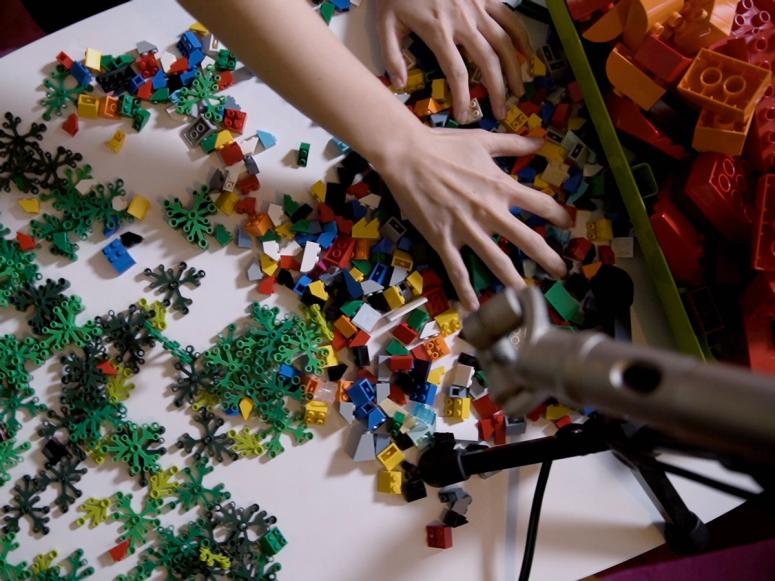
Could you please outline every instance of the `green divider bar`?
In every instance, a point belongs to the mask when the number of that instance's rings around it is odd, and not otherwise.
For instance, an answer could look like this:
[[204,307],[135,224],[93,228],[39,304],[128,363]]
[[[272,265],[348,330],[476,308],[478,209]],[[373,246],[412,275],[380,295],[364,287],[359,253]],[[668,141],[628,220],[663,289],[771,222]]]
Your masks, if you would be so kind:
[[547,6],[571,67],[580,86],[588,109],[631,221],[648,269],[650,273],[671,330],[680,351],[704,359],[706,355],[693,329],[676,285],[655,235],[631,170],[579,37],[564,0],[546,0]]

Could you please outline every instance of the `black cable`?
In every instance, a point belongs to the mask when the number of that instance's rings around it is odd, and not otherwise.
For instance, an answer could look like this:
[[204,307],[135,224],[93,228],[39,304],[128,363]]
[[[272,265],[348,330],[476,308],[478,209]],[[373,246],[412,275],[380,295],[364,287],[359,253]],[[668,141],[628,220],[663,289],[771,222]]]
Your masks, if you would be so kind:
[[541,509],[551,467],[553,461],[549,460],[542,463],[536,484],[529,518],[524,551],[519,577],[519,581],[528,581],[530,574],[537,538]]
[[704,485],[722,492],[748,500],[756,498],[759,494],[717,480],[674,465],[668,464],[654,459],[650,464],[666,472]]

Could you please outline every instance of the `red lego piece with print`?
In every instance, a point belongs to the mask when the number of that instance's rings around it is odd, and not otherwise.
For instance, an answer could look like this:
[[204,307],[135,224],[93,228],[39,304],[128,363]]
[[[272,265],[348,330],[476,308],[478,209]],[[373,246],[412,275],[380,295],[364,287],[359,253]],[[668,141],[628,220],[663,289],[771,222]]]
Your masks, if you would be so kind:
[[650,145],[674,159],[681,160],[687,157],[689,153],[687,149],[681,145],[676,143],[666,134],[647,118],[636,104],[627,98],[610,93],[606,100],[608,111],[615,126],[622,131]]
[[240,214],[256,215],[256,198],[249,196],[237,201],[234,207],[235,211]]
[[348,236],[339,236],[329,248],[323,257],[323,260],[326,264],[340,268],[345,268],[349,263],[352,257],[355,245],[355,241]]
[[696,157],[692,164],[684,190],[686,195],[718,232],[731,241],[749,241],[753,220],[755,197],[749,178],[749,169],[747,163],[741,158],[710,152],[703,152]]
[[762,172],[775,171],[775,97],[764,97],[756,107],[746,143],[746,157],[757,171]]
[[247,114],[244,112],[236,109],[226,108],[224,112],[223,124],[225,128],[240,134],[243,132]]
[[259,180],[256,175],[248,175],[237,182],[236,186],[239,190],[242,195],[246,195],[252,192],[259,190],[261,185]]
[[427,547],[443,549],[451,548],[453,546],[452,535],[452,528],[442,524],[432,524],[426,526],[427,540]]
[[151,52],[141,56],[134,62],[137,69],[144,78],[151,78],[159,71],[160,67],[159,63],[153,53]]
[[243,160],[244,158],[241,148],[235,141],[226,145],[219,150],[219,155],[226,166],[231,166]]
[[76,113],[71,113],[63,123],[62,128],[65,132],[74,137],[79,131],[79,126],[78,117]]
[[775,272],[775,174],[767,174],[760,177],[757,185],[756,210],[753,228],[752,264],[754,269],[764,271]]
[[408,326],[407,323],[403,322],[392,330],[392,335],[397,339],[403,344],[406,345],[412,342],[417,339],[418,333],[413,329]]
[[703,284],[704,278],[703,260],[704,256],[704,238],[684,214],[673,202],[668,195],[663,194],[655,205],[650,218],[653,230],[674,277],[679,283],[691,285]]
[[648,35],[634,54],[634,61],[640,68],[651,73],[659,80],[668,84],[674,84],[678,82],[691,64],[692,59],[684,55],[655,35]]

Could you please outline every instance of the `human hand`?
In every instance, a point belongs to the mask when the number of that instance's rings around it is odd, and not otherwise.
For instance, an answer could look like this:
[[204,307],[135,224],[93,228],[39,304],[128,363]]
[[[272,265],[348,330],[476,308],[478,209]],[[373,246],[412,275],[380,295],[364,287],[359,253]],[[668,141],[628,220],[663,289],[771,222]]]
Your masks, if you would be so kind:
[[519,50],[528,60],[533,54],[528,34],[519,17],[499,0],[378,0],[378,30],[391,83],[398,89],[407,84],[407,67],[401,52],[401,41],[411,32],[417,34],[434,53],[451,88],[454,115],[460,123],[467,123],[470,98],[468,73],[457,45],[461,45],[471,59],[481,70],[484,83],[488,90],[493,113],[499,121],[505,116],[506,89],[502,75],[505,70],[510,90],[516,97],[525,94],[520,65],[515,51]]
[[520,248],[554,277],[560,278],[566,274],[565,262],[549,247],[543,237],[511,214],[509,210],[515,206],[542,217],[561,227],[571,227],[571,216],[550,196],[518,183],[505,173],[493,162],[492,157],[529,155],[541,147],[543,141],[510,134],[493,133],[481,130],[435,129],[420,125],[414,133],[393,150],[387,150],[372,162],[390,189],[405,215],[438,253],[465,309],[474,309],[479,305],[460,252],[462,246],[467,245],[478,255],[503,284],[516,288],[524,287],[524,282],[508,257],[491,238],[493,234],[500,234]]

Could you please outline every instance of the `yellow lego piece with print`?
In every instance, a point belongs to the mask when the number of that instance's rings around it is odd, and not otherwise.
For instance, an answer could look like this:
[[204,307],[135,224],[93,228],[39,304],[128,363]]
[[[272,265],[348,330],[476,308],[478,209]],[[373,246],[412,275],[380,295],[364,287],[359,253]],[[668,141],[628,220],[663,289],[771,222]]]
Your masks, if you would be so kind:
[[378,460],[382,463],[386,470],[391,471],[395,468],[405,459],[405,455],[395,443],[391,443],[381,452],[377,456]]

